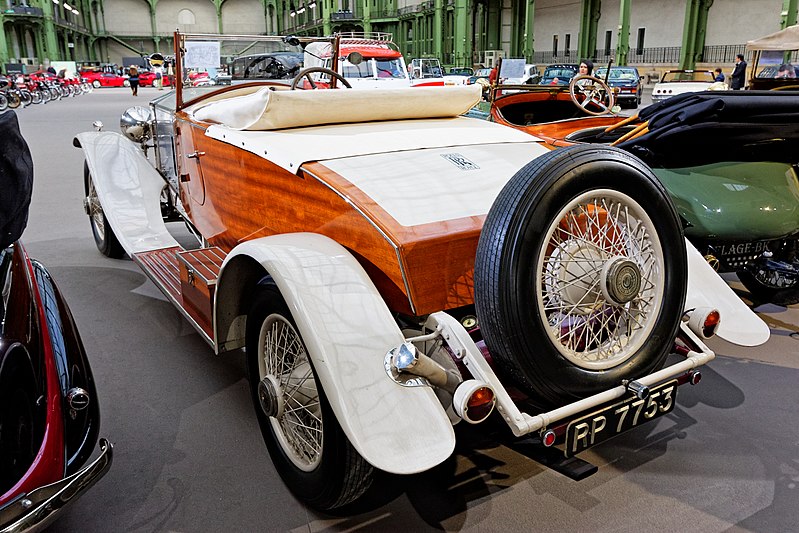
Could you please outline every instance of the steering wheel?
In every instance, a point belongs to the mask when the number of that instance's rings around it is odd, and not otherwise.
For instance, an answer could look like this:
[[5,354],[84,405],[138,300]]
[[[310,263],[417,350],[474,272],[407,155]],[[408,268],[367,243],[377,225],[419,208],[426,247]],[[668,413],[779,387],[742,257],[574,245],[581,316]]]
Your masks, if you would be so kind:
[[307,79],[313,89],[317,89],[318,88],[315,82],[310,75],[313,73],[322,73],[335,78],[341,82],[345,87],[351,89],[351,84],[342,76],[333,70],[323,67],[311,67],[301,70],[291,83],[291,90],[303,89],[302,87],[298,87],[299,82],[304,78]]
[[[611,113],[615,100],[615,94],[604,81],[596,77],[589,75],[578,75],[571,79],[569,85],[569,91],[572,102],[579,108],[585,112],[592,115],[600,115]],[[598,110],[593,110],[588,108],[589,105]],[[578,95],[583,97],[581,101]]]

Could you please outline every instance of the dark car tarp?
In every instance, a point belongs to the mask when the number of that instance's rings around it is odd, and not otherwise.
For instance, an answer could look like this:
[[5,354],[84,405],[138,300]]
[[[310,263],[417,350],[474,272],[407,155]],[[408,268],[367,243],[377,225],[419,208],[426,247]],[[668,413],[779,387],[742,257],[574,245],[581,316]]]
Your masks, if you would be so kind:
[[674,167],[694,166],[722,161],[774,161],[794,164],[799,162],[799,93],[783,91],[708,91],[678,95],[643,109],[639,115],[640,121],[648,121],[648,132],[640,137],[620,143],[618,147],[637,155],[653,166]]
[[33,163],[28,146],[21,134],[16,114],[12,110],[0,114],[0,138],[4,140],[0,144],[0,248],[4,248],[19,239],[27,223],[29,206],[31,201],[33,178]]

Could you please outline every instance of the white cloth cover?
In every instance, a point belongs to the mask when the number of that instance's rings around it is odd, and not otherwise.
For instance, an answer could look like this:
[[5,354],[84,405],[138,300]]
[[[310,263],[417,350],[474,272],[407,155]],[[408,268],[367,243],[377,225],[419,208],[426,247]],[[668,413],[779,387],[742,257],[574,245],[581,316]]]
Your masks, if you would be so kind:
[[375,121],[451,117],[463,114],[479,102],[481,97],[481,88],[476,85],[457,87],[423,87],[402,89],[357,91],[348,89],[318,90],[275,91],[265,87],[251,94],[214,101],[194,110],[192,115],[198,120],[222,124],[232,129],[243,130],[270,130],[339,123],[355,123]]

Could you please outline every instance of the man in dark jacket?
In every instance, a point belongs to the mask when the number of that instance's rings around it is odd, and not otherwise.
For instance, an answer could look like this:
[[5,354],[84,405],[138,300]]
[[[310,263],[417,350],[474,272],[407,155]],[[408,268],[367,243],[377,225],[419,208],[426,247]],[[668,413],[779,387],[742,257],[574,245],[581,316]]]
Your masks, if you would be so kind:
[[736,90],[744,89],[747,65],[743,54],[737,54],[735,61],[735,67],[731,75],[731,89]]
[[31,200],[33,177],[33,163],[28,146],[21,134],[16,114],[11,110],[0,114],[0,138],[4,139],[0,145],[0,249],[4,248],[19,239],[27,223],[29,206]]

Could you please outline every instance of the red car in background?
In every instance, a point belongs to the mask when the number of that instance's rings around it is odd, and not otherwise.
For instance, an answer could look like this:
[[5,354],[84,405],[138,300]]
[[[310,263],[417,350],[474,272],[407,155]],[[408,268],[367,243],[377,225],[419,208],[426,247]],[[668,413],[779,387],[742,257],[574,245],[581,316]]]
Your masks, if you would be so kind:
[[81,71],[80,76],[88,81],[94,88],[105,87],[116,87],[129,86],[129,82],[127,76],[120,76],[114,73],[109,72],[89,71]]
[[[139,73],[139,83],[141,87],[148,86],[155,86],[155,73],[148,71],[144,71]],[[167,75],[163,75],[162,80],[164,86],[171,86],[171,83]]]

